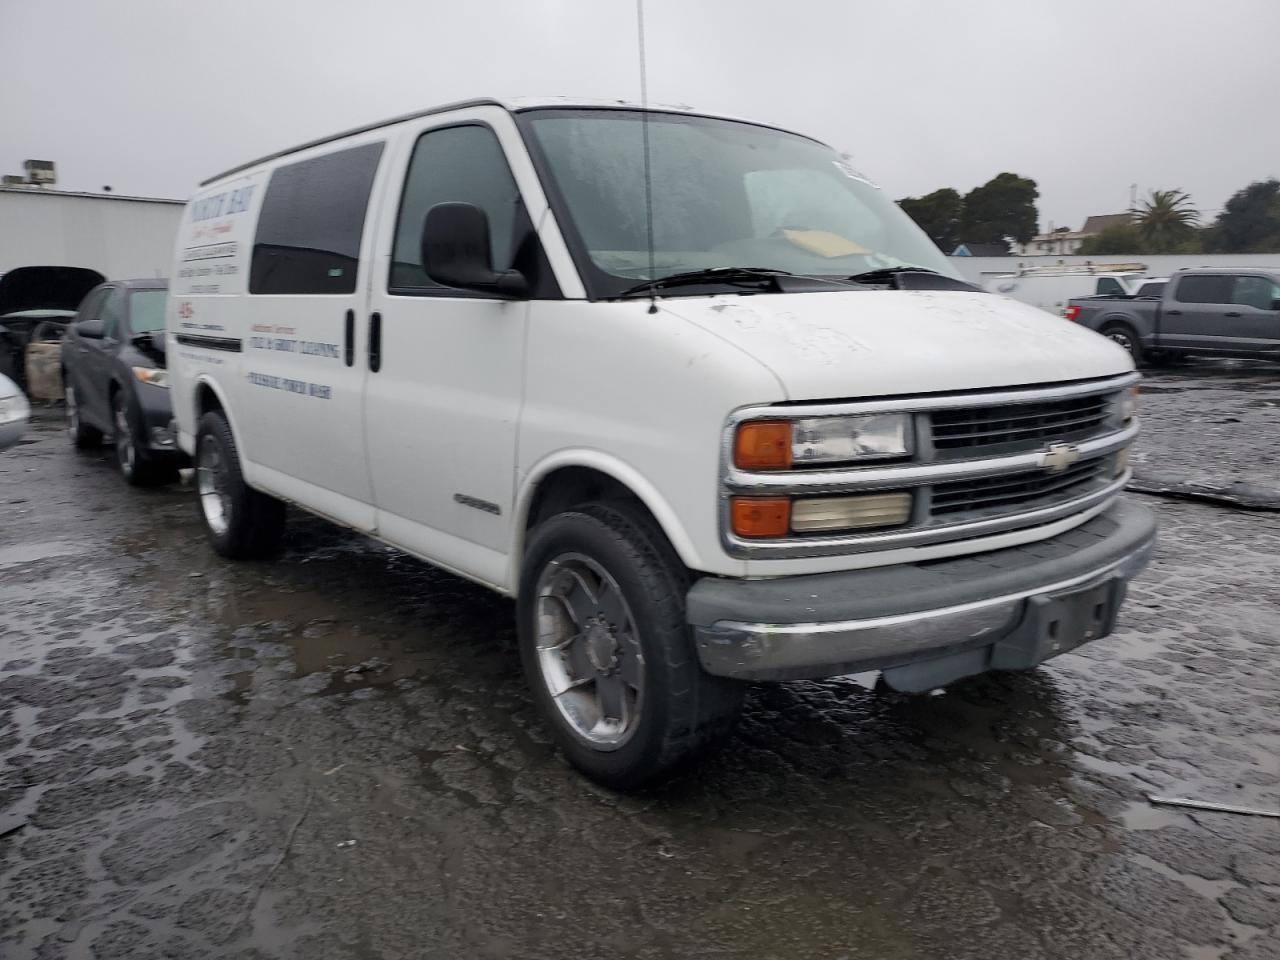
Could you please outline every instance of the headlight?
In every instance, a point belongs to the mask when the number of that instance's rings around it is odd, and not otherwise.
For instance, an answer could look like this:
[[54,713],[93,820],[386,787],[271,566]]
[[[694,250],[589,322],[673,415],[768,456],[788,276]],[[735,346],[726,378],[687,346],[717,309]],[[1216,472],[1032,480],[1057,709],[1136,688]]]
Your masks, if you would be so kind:
[[738,427],[734,445],[734,463],[737,468],[747,470],[785,470],[797,465],[828,464],[904,457],[912,452],[911,416],[899,414],[874,414],[861,416],[823,417],[788,420],[765,420],[745,422]]
[[902,458],[911,452],[911,420],[907,414],[876,414],[865,416],[812,418],[792,421],[791,454],[793,464],[834,463],[870,459]]
[[23,395],[19,394],[0,398],[0,425],[26,420],[29,416],[30,410],[29,404]]
[[132,367],[135,378],[141,382],[160,387],[169,387],[167,370],[161,369],[139,367]]

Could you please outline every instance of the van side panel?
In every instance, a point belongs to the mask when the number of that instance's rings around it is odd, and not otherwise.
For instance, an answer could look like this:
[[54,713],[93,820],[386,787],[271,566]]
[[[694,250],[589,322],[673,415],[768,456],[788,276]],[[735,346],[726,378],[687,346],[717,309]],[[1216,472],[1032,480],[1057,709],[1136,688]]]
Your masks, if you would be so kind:
[[187,204],[179,229],[174,263],[172,267],[166,321],[172,399],[181,448],[193,454],[198,415],[196,397],[201,380],[213,381],[226,403],[239,405],[245,335],[242,311],[238,308],[245,293],[256,219],[268,174],[260,169],[204,189]]

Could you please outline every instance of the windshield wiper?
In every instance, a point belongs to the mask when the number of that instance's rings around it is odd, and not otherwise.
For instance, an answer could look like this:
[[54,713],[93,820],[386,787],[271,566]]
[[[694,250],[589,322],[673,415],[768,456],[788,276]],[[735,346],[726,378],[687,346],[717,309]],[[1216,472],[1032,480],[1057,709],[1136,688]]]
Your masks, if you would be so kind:
[[886,282],[894,289],[900,291],[949,291],[984,292],[981,288],[963,280],[949,276],[928,268],[909,265],[876,269],[848,277],[846,281],[870,286]]
[[853,275],[845,278],[851,282],[866,283],[872,283],[895,279],[899,275],[905,273],[920,273],[941,276],[938,272],[927,268],[908,265],[895,266],[897,267],[880,268]]
[[677,273],[651,281],[644,281],[623,290],[616,296],[620,298],[647,294],[651,291],[660,291],[667,288],[717,282],[739,285],[753,284],[757,285],[776,284],[777,277],[790,277],[795,275],[786,271],[769,268],[755,267],[718,267]]

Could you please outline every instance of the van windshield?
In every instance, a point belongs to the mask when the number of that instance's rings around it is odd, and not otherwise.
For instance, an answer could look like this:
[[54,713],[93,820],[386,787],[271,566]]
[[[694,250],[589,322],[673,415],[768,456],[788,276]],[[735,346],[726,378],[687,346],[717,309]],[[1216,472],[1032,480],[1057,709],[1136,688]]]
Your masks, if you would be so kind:
[[958,277],[936,246],[898,207],[831,148],[801,136],[746,123],[681,114],[649,113],[654,258],[650,274],[644,168],[644,133],[640,110],[530,110],[520,116],[558,216],[592,297],[609,298],[642,281],[693,271],[737,267],[764,268],[807,276],[842,277],[905,265]]

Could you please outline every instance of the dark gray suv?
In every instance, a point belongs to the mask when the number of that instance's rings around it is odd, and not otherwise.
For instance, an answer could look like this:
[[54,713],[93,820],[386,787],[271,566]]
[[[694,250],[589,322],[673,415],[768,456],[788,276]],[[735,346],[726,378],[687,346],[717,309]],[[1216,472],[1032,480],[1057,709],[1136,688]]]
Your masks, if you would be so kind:
[[107,433],[112,436],[121,473],[128,482],[137,486],[174,480],[187,459],[177,448],[170,426],[172,412],[165,361],[165,337],[164,320],[168,286],[165,280],[133,280],[104,283],[87,294],[64,338],[61,353],[69,433],[77,449],[96,446]]

